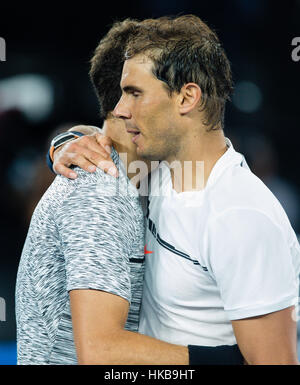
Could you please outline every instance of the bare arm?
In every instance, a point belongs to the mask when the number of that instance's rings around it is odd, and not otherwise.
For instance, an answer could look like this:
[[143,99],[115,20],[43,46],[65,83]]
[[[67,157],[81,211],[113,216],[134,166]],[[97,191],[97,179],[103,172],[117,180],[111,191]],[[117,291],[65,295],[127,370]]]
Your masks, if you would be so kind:
[[268,365],[272,364],[275,365],[298,365],[297,350],[297,326],[292,313],[294,311],[294,306],[279,311],[260,316],[244,319],[232,321],[234,331],[240,350],[248,364],[253,365],[263,364]]
[[104,364],[108,365],[119,364],[133,364],[188,365],[189,361],[188,352],[188,348],[183,346],[170,344],[144,335],[124,330],[124,326],[126,321],[129,305],[127,301],[120,297],[106,292],[94,290],[71,290],[70,297],[74,339],[77,353],[78,364]]
[[77,176],[76,172],[69,167],[72,165],[78,166],[88,172],[94,172],[97,166],[98,167],[113,176],[118,176],[118,171],[110,156],[110,152],[112,144],[112,139],[100,133],[96,127],[80,125],[71,128],[69,131],[79,131],[86,135],[84,136],[69,142],[55,150],[53,156],[53,168],[56,173],[71,179],[75,179]]

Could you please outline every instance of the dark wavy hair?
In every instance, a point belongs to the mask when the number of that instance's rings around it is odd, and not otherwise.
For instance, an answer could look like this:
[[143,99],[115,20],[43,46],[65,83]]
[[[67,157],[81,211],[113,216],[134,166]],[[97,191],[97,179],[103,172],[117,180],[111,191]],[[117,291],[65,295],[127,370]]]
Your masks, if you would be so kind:
[[121,94],[120,83],[121,76],[124,59],[125,48],[129,37],[134,34],[139,23],[137,20],[131,19],[125,19],[127,20],[115,22],[107,34],[99,43],[91,60],[91,67],[89,73],[90,77],[98,98],[100,106],[100,116],[103,120],[107,118],[108,113],[112,111],[120,98]]
[[153,61],[153,74],[160,80],[164,82],[169,93],[179,92],[184,85],[190,82],[198,84],[202,92],[202,98],[200,107],[204,112],[205,117],[203,123],[207,126],[207,130],[223,128],[224,124],[225,102],[229,100],[233,90],[233,84],[230,63],[215,32],[206,25],[199,17],[192,15],[185,15],[177,17],[164,17],[139,25],[135,32],[127,42],[125,56],[128,59],[138,54],[143,53]]

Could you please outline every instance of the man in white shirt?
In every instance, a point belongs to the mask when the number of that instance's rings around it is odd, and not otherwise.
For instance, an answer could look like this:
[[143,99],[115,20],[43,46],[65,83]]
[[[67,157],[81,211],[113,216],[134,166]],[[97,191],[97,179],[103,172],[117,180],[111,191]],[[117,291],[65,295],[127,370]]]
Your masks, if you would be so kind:
[[[153,252],[146,260],[146,271],[142,310],[139,331],[157,337],[164,336],[166,341],[180,343],[184,341],[211,346],[236,343],[235,330],[244,332],[242,322],[252,324],[247,318],[275,312],[297,304],[297,296],[299,264],[299,246],[294,232],[282,207],[274,196],[266,187],[248,168],[242,155],[234,150],[229,140],[225,140],[229,148],[216,163],[203,190],[178,192],[172,186],[170,169],[165,162],[161,162],[158,169],[152,171],[147,234],[147,248]],[[159,174],[161,174],[161,183],[159,186]],[[252,342],[246,338],[247,344]]]
[[[300,269],[300,248],[294,232],[282,207],[270,191],[248,168],[242,155],[238,154],[224,135],[223,128],[224,107],[232,89],[230,65],[216,35],[196,16],[182,16],[177,18],[163,20],[156,29],[143,27],[127,45],[121,81],[122,96],[114,111],[115,116],[124,120],[128,132],[132,135],[139,156],[149,160],[165,160],[151,175],[146,243],[152,253],[147,256],[141,319],[139,332],[174,343],[186,342],[191,345],[213,346],[237,343],[248,364],[297,364],[295,305],[298,300],[298,277]],[[68,163],[66,150],[55,165]],[[204,166],[199,180],[196,170],[197,162]],[[185,162],[191,162],[192,172],[186,171]],[[84,157],[91,162],[92,158],[85,148]],[[98,164],[101,156],[91,163]],[[77,164],[74,154],[71,163]],[[95,145],[95,138],[89,138]]]

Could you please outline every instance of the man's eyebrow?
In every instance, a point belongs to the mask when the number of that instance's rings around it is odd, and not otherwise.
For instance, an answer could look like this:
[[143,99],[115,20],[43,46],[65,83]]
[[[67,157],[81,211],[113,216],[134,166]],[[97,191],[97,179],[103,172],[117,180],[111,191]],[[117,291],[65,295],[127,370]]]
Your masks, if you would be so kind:
[[134,86],[129,85],[125,86],[122,88],[123,92],[128,93],[138,92],[142,92],[143,91],[139,88],[135,86]]

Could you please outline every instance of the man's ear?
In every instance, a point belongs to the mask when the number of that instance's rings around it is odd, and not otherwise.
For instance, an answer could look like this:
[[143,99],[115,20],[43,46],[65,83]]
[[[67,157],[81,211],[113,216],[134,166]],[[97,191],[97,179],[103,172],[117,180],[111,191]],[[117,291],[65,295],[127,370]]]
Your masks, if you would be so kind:
[[202,93],[200,87],[195,83],[187,83],[182,87],[180,92],[178,96],[178,105],[180,114],[184,115],[190,112],[197,107],[198,104],[201,99]]

